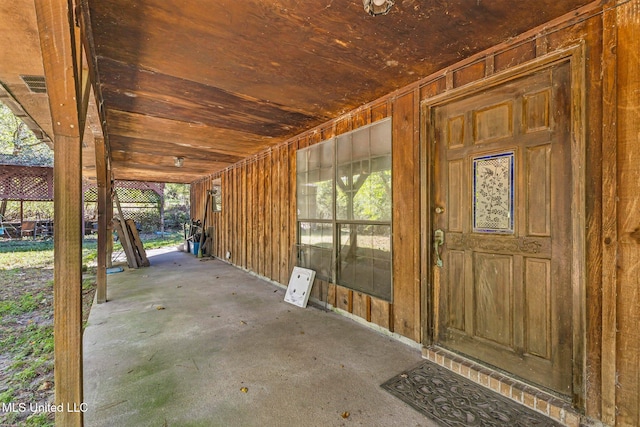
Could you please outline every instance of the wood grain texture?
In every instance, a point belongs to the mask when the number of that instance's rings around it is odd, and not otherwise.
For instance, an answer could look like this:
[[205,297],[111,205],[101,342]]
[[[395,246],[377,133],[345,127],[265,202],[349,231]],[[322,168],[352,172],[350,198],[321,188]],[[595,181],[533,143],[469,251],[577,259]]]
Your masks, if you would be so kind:
[[408,93],[394,102],[392,118],[393,128],[392,153],[392,182],[394,199],[393,220],[393,281],[394,329],[397,333],[415,340],[420,341],[420,324],[416,322],[416,312],[420,311],[419,275],[415,273],[420,260],[416,256],[419,234],[414,231],[420,228],[415,219],[419,209],[419,190],[416,186],[415,177],[419,175],[419,159],[415,137],[415,130],[418,125],[415,121],[415,93]]
[[640,181],[640,146],[637,141],[640,130],[640,107],[637,96],[640,91],[640,75],[637,70],[640,59],[640,40],[637,35],[640,19],[640,2],[635,0],[618,7],[616,19],[618,31],[617,36],[617,130],[618,146],[617,158],[618,196],[618,239],[617,302],[617,326],[616,357],[617,361],[616,406],[616,425],[640,425],[640,327],[640,233],[640,212],[637,208],[640,204],[640,194],[637,190],[637,186]]
[[96,301],[100,304],[107,301],[107,277],[106,273],[107,263],[107,225],[108,221],[107,212],[107,204],[112,203],[110,195],[107,190],[107,157],[103,138],[95,138],[95,153],[96,171],[98,191],[97,213],[98,219],[97,256],[96,285]]
[[276,147],[271,152],[271,169],[272,167],[271,182],[272,199],[271,208],[272,216],[271,225],[271,246],[270,251],[272,255],[271,279],[278,282],[286,282],[286,280],[280,278],[280,241],[282,237],[280,206],[280,200],[283,195],[282,189],[280,185],[281,176],[280,163],[280,148]]
[[[602,103],[610,103],[613,95],[622,90],[612,85],[616,73],[614,69],[617,62],[613,49],[605,57],[604,67],[598,62],[602,53],[602,20],[598,17],[587,19],[583,23],[577,14],[575,19],[569,19],[564,23],[568,26],[544,35],[544,41],[534,40],[533,46],[536,55],[553,54],[557,51],[580,42],[587,43],[585,73],[588,89],[585,94],[587,107],[585,111],[588,125],[585,129],[586,137],[586,225],[584,229],[586,237],[586,293],[587,309],[586,316],[585,393],[587,414],[597,418],[605,393],[609,393],[619,404],[623,402],[628,411],[633,400],[626,391],[633,390],[628,381],[638,370],[637,361],[627,358],[629,348],[634,349],[635,336],[627,329],[617,334],[615,341],[601,342],[604,320],[615,326],[606,328],[613,332],[621,316],[621,293],[612,301],[614,291],[625,290],[625,297],[635,298],[626,271],[615,273],[615,268],[603,265],[601,257],[605,245],[616,246],[616,237],[601,230],[603,219],[609,215],[612,207],[616,208],[613,197],[615,193],[609,183],[613,184],[609,176],[613,166],[619,179],[624,178],[628,188],[634,179],[627,173],[627,169],[621,171],[614,163],[622,154],[614,155],[605,141],[615,140],[611,135],[620,133],[600,125],[604,119],[610,125],[615,123],[610,111],[620,107],[614,103],[603,110]],[[391,305],[371,298],[371,321],[392,330],[398,325],[393,323],[402,309],[397,300]],[[408,89],[373,102],[370,107],[371,121],[386,117],[393,109],[395,118],[400,104]],[[443,73],[420,84],[420,99],[427,99],[433,96],[442,96],[445,90]],[[295,171],[293,165],[289,173],[289,199],[291,212],[289,218],[291,244],[295,241]],[[331,284],[328,289],[329,299],[349,310],[349,293]],[[298,140],[301,147],[308,143],[309,133],[296,137],[296,143],[288,145],[289,160],[294,163]],[[605,352],[610,368],[606,385],[600,381],[601,372],[600,366],[604,359]],[[615,390],[615,377],[620,367],[624,364],[625,379],[624,386],[619,390]],[[366,115],[365,110],[353,111],[352,127],[358,126]],[[321,137],[331,135],[337,125],[322,125]],[[622,259],[626,265],[633,265],[634,259],[628,252],[617,258],[619,263]],[[548,221],[546,217],[531,225],[536,231],[547,227]],[[613,280],[617,283],[617,288],[603,287],[603,280]],[[512,60],[505,54],[499,58],[498,68]],[[620,245],[616,250],[619,255],[623,247],[626,252],[634,247],[629,240],[629,248]],[[617,239],[624,240],[635,228],[620,234]],[[618,20],[617,11],[612,10],[608,19]],[[618,34],[618,29],[610,27],[609,37]],[[513,50],[514,63],[525,54],[522,50],[519,57]],[[535,347],[541,352],[539,337],[531,337],[536,339]],[[357,302],[352,300],[353,311],[359,311]],[[394,251],[401,238],[394,236]],[[528,316],[538,317],[541,313],[534,310]],[[620,341],[623,332],[625,347],[623,352]],[[615,411],[615,406],[607,404],[609,411]],[[625,420],[632,415],[632,411],[624,414]],[[255,161],[256,170],[260,170],[259,161]],[[340,303],[340,295],[346,297],[345,302]],[[494,58],[493,53],[487,53],[487,58]],[[603,46],[613,48],[605,40]],[[534,276],[541,276],[542,268],[538,271]],[[602,86],[610,95],[603,95]],[[604,78],[600,81],[601,67]],[[620,218],[620,205],[616,207]],[[419,129],[416,123],[412,131]],[[609,257],[614,253],[610,248]],[[610,356],[616,357],[612,363]],[[603,153],[609,157],[603,159]],[[631,310],[629,305],[624,310]],[[635,274],[633,269],[629,274]]]
[[601,45],[593,54],[602,54],[602,64],[593,73],[601,72],[591,78],[592,87],[600,91],[602,103],[594,105],[595,113],[599,113],[601,122],[600,135],[593,135],[599,144],[588,148],[594,162],[601,158],[599,170],[594,170],[590,175],[601,180],[601,185],[592,197],[601,197],[594,209],[599,208],[599,227],[594,227],[593,232],[601,232],[599,236],[594,235],[587,256],[595,258],[595,262],[588,262],[600,273],[601,291],[587,289],[588,307],[588,355],[594,370],[600,369],[600,375],[593,375],[593,380],[586,384],[587,402],[587,412],[609,424],[615,424],[616,414],[615,408],[617,374],[616,370],[617,288],[618,239],[617,226],[618,217],[617,135],[617,69],[616,62],[617,36],[616,11],[608,10],[603,13],[600,30],[602,39]]
[[[210,0],[189,4],[155,0],[131,1],[121,0],[94,1],[83,2],[83,26],[92,32],[86,46],[91,55],[90,66],[95,79],[101,114],[109,122],[107,140],[116,135],[122,124],[140,126],[149,118],[158,119],[164,126],[146,127],[147,139],[158,142],[157,148],[170,157],[173,144],[164,140],[172,127],[205,126],[213,142],[244,141],[247,145],[237,146],[242,156],[251,156],[266,146],[274,146],[306,129],[319,125],[382,95],[414,82],[417,76],[430,75],[462,58],[468,57],[586,4],[589,0],[542,0],[515,8],[506,0],[470,5],[447,3],[398,5],[385,17],[386,25],[364,13],[360,4],[351,2],[327,5],[323,0],[310,0],[304,3],[288,0],[275,4],[252,1],[221,5]],[[115,161],[116,178],[128,179],[145,173],[144,163],[125,168]],[[457,71],[459,84],[481,71],[482,64]],[[199,173],[186,164],[183,172],[192,179]],[[239,136],[236,140],[223,138],[229,131]],[[377,34],[374,43],[362,34]],[[215,165],[211,172],[222,170],[227,166]],[[123,119],[122,112],[135,114]]]
[[[63,0],[35,2],[36,15],[53,126],[54,152],[54,215],[56,219],[54,228],[54,364],[55,404],[79,406],[83,401],[82,324],[82,247],[82,198],[81,151],[82,139],[80,131],[75,89],[77,85],[74,75],[73,26],[70,20],[69,2]],[[57,424],[68,426],[83,426],[83,416],[81,412],[62,411],[55,414]]]

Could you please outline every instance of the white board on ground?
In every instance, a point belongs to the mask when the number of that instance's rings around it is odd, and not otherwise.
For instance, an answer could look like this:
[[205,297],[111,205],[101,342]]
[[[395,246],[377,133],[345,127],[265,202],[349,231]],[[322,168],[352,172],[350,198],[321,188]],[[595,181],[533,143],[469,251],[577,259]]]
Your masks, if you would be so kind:
[[294,267],[287,289],[285,296],[284,301],[303,308],[306,307],[308,301],[311,288],[315,278],[316,271],[300,267]]

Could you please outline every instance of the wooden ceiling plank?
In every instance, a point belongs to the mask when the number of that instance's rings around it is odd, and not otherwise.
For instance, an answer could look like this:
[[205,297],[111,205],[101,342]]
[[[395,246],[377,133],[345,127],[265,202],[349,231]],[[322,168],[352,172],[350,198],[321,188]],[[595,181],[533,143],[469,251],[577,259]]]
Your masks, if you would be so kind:
[[110,124],[109,131],[115,135],[152,140],[158,143],[170,143],[195,148],[212,148],[222,153],[246,157],[256,153],[266,147],[282,140],[278,138],[264,137],[260,138],[241,132],[213,128],[208,126],[177,121],[114,110],[109,110],[108,120]]
[[[427,5],[416,2],[397,4],[390,14],[381,18],[368,17],[357,2],[327,5],[325,1],[311,0],[306,2],[284,1],[275,6],[258,2],[237,2],[224,5],[224,13],[203,13],[204,10],[220,8],[219,4],[201,2],[178,6],[173,2],[148,0],[124,16],[119,9],[128,7],[124,0],[91,3],[103,23],[95,36],[111,43],[104,43],[100,55],[143,66],[189,80],[220,87],[235,93],[247,93],[285,105],[306,105],[330,106],[333,113],[351,100],[370,101],[372,91],[390,92],[478,51],[482,50],[588,2],[584,0],[543,0],[515,9],[510,1],[496,0],[499,6],[487,6],[485,2],[477,2],[471,6],[462,2],[439,2]],[[109,22],[118,22],[121,31],[115,32],[109,29]],[[494,15],[501,16],[500,10],[510,18],[496,23]],[[143,16],[147,24],[144,30],[138,26]],[[197,49],[192,48],[197,39]]]
[[190,183],[207,174],[197,173],[189,173],[185,171],[158,170],[142,169],[135,167],[134,168],[119,166],[114,166],[113,172],[114,176],[114,179],[123,180],[171,183]]
[[[112,160],[119,165],[130,165],[134,164],[146,167],[164,167],[169,169],[174,168],[174,156],[151,156],[147,154],[117,151],[112,151]],[[191,172],[197,171],[206,174],[210,174],[217,168],[225,168],[233,163],[223,162],[216,162],[209,160],[185,159],[181,170],[187,170]]]
[[116,135],[111,137],[112,151],[121,151],[165,156],[169,155],[194,159],[228,163],[232,164],[242,160],[243,156],[231,155],[218,152],[211,148],[198,148],[186,147],[174,144],[166,143],[161,145],[154,141],[120,136]]

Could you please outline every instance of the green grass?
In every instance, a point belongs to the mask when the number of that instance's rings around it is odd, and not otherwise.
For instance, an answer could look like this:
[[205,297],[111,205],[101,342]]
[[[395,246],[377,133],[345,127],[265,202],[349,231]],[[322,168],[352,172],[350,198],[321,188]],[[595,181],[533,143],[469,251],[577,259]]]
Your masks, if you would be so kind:
[[53,427],[54,423],[49,420],[46,413],[39,413],[31,416],[27,418],[25,425],[29,427],[33,426],[44,427]]
[[[0,403],[42,401],[53,395],[53,366],[54,334],[52,322],[53,312],[52,302],[53,288],[54,244],[52,240],[14,239],[0,239],[0,356],[7,362],[0,388]],[[97,242],[95,236],[87,236],[82,246],[82,261],[85,273],[82,282],[83,296],[91,296],[92,289],[95,285],[95,265],[97,257]],[[53,426],[52,416],[45,414],[33,414],[27,418],[22,414],[0,412],[0,425]],[[149,235],[141,235],[145,250],[177,245],[183,241],[182,233],[173,233],[165,236]],[[117,241],[114,245],[114,252],[121,250],[121,246]],[[45,388],[40,388],[48,383]]]
[[13,388],[9,388],[9,389],[5,391],[0,393],[0,403],[3,403],[7,404],[14,401],[14,394],[15,392]]
[[31,312],[38,308],[40,302],[44,297],[42,293],[37,294],[35,297],[29,293],[27,293],[22,295],[18,301],[14,301],[10,300],[0,301],[0,317],[6,315],[17,315],[25,313]]

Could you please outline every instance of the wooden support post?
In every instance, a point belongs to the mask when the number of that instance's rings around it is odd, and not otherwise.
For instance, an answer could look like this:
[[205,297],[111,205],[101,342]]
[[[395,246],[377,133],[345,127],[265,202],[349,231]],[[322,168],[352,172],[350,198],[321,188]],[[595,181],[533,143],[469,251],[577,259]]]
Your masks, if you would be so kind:
[[54,258],[54,363],[55,403],[66,409],[55,414],[57,425],[68,427],[84,425],[82,411],[73,411],[72,408],[80,408],[83,402],[82,327],[82,245],[82,211],[81,140],[74,68],[74,57],[77,53],[74,46],[73,14],[68,0],[34,0],[45,77],[53,127],[54,151],[54,209],[55,221]]
[[128,233],[132,243],[132,247],[135,258],[136,256],[136,261],[140,267],[148,267],[150,263],[147,257],[141,240],[138,233],[134,219],[129,219],[125,221],[125,222]]
[[103,303],[107,301],[107,278],[106,274],[107,236],[107,204],[109,199],[107,191],[107,181],[106,158],[104,138],[96,137],[95,143],[96,168],[98,192],[98,227],[97,250],[97,280],[96,299],[99,304]]
[[106,246],[106,267],[109,268],[113,266],[112,260],[113,248],[113,229],[112,225],[113,217],[113,186],[110,171],[107,175],[106,190],[107,195],[106,214],[107,225]]
[[129,266],[132,268],[138,268],[139,266],[134,251],[132,241],[127,228],[118,196],[116,190],[114,189],[113,193],[118,213],[119,218],[116,220],[119,222],[122,232],[118,229],[118,234],[120,237],[122,246],[127,256]]

